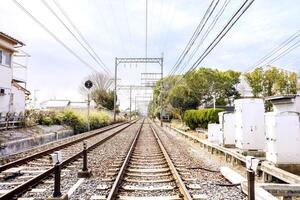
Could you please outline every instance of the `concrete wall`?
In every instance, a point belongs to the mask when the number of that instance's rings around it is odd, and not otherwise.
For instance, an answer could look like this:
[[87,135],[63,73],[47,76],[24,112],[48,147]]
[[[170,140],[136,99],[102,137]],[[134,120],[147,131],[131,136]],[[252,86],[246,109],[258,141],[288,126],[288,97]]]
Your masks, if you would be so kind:
[[11,112],[16,112],[17,114],[21,112],[25,113],[25,95],[24,91],[21,90],[13,86],[12,87],[12,92],[14,96],[13,99],[13,104],[11,110]]
[[0,88],[10,89],[11,88],[12,74],[12,70],[11,68],[7,66],[2,66],[4,65],[0,64]]
[[20,140],[10,142],[2,144],[1,147],[0,152],[0,156],[4,156],[9,155],[23,151],[37,146],[40,145],[48,143],[65,138],[73,135],[73,131],[71,130],[66,130],[55,133],[49,133],[41,136],[28,138]]

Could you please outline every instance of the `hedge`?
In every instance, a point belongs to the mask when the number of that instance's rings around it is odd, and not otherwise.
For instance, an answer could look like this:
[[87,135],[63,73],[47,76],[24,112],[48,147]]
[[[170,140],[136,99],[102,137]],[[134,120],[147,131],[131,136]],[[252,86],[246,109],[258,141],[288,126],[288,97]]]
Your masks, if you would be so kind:
[[185,124],[194,130],[195,128],[199,127],[203,128],[207,128],[208,124],[211,123],[218,123],[218,113],[224,111],[223,109],[202,109],[200,110],[189,110],[185,111],[183,121],[184,119]]

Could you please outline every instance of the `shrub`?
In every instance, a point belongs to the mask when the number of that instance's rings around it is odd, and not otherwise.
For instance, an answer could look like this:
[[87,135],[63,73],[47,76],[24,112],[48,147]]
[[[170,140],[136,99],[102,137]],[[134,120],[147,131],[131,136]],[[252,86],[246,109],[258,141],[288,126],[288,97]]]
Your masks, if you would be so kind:
[[[87,131],[87,128],[88,124],[86,112],[81,112],[70,109],[66,109],[62,111],[42,111],[28,110],[26,113],[26,120],[25,122],[27,126],[32,126],[36,124],[47,125],[47,126],[54,125],[65,125],[69,126],[73,128],[75,134],[80,133]],[[92,112],[90,116],[90,124],[91,130],[103,127],[111,123],[111,119],[112,117],[108,114],[104,112]],[[123,121],[119,119],[118,121]]]
[[203,128],[207,128],[208,124],[211,123],[218,123],[218,113],[224,111],[223,109],[203,109],[201,110],[189,110],[185,111],[183,121],[184,119],[185,124],[194,130],[195,128],[199,127]]
[[41,124],[43,125],[47,125],[48,126],[53,125],[53,120],[50,118],[52,117],[44,116],[41,118]]

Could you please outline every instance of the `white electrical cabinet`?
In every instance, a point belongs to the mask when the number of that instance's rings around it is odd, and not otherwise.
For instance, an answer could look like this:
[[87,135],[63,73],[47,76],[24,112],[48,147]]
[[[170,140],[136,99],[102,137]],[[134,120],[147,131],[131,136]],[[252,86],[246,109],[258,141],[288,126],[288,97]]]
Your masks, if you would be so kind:
[[217,114],[219,115],[220,130],[219,139],[219,141],[218,139],[220,145],[225,146],[231,146],[235,144],[235,117],[234,113],[226,112],[221,112]]
[[218,143],[220,132],[220,124],[212,123],[210,124],[208,124],[208,141],[214,143]]
[[267,160],[272,162],[275,164],[300,164],[300,135],[299,114],[292,112],[284,112],[280,113],[272,112],[268,112],[270,113],[265,113],[266,131],[267,148],[266,157]]
[[266,132],[267,146],[266,159],[276,164],[300,164],[300,125],[299,121],[300,103],[300,95],[287,95],[285,96],[275,96],[267,98],[273,105],[274,112],[265,113]]
[[262,99],[254,98],[246,98],[244,99],[238,99],[234,101],[235,107],[235,144],[237,148],[244,150],[265,150],[265,142],[266,142],[264,130],[265,127],[264,122],[264,103]]

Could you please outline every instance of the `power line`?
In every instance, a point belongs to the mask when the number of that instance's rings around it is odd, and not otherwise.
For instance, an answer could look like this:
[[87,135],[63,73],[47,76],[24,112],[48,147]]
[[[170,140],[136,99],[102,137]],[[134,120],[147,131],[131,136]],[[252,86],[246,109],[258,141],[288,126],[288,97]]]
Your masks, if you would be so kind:
[[273,63],[287,54],[296,48],[300,46],[300,40],[298,41],[294,44],[285,50],[277,56],[271,60],[270,59],[269,64],[272,64]]
[[215,26],[217,22],[225,10],[228,5],[230,1],[231,0],[226,0],[223,5],[219,11],[216,15],[214,19],[209,26],[204,34],[200,40],[200,41],[195,49],[194,49],[189,57],[182,67],[181,72],[180,70],[179,74],[182,73],[194,56],[199,49],[201,45],[202,45],[204,41]]
[[[109,75],[112,73],[110,71],[106,69],[106,67],[102,61],[99,57],[95,57],[90,51],[80,40],[72,31],[63,21],[55,12],[45,0],[42,0],[42,2],[46,7],[56,18],[68,31],[76,40],[80,45],[80,46],[84,48],[84,49],[92,58],[97,64],[99,64],[102,69]],[[72,27],[73,25],[75,26],[69,17],[64,12],[59,4],[56,4],[60,10],[64,14],[62,15],[67,16],[67,20],[71,23]],[[83,40],[86,45],[91,49],[92,49],[85,38],[83,37],[81,33],[78,32],[78,33]],[[95,54],[96,54],[94,50],[91,51]],[[79,31],[76,26],[76,31]],[[100,63],[97,59],[97,58],[100,59]],[[53,1],[56,3],[58,2]]]
[[[74,29],[78,34],[81,39],[92,52],[100,62],[103,66],[103,68],[104,68],[109,72],[107,73],[112,74],[108,67],[107,67],[99,56],[94,50],[91,46],[87,39],[86,39],[74,23],[71,19],[66,12],[58,2],[57,0],[53,0],[55,4],[60,11],[63,15],[68,21]],[[98,64],[100,63],[98,62],[97,62]]]
[[206,57],[215,47],[224,37],[234,25],[240,18],[245,12],[252,4],[255,0],[251,0],[249,4],[247,6],[247,4],[249,0],[246,0],[242,5],[231,18],[229,21],[218,35],[208,47],[205,51],[194,64],[190,69],[189,71],[194,70]]
[[[174,74],[179,67],[182,62],[187,54],[202,31],[208,20],[214,11],[219,2],[219,0],[215,3],[215,0],[213,0],[207,9],[205,13],[197,27],[188,43],[187,44],[185,48],[177,60],[175,64],[169,73],[169,75],[170,75]],[[214,8],[211,10],[212,6]]]
[[223,28],[216,37],[205,50],[197,60],[190,68],[185,74],[185,75],[180,78],[175,84],[177,84],[182,81],[184,76],[185,76],[195,69],[195,68],[199,66],[199,65],[216,46],[224,37],[235,24],[245,12],[251,6],[255,0],[250,0],[250,4],[249,2],[248,4],[249,0],[246,0],[234,14]]
[[68,51],[74,56],[81,62],[86,66],[93,70],[93,71],[98,72],[98,70],[97,70],[92,66],[84,60],[69,47],[61,40],[52,32],[41,22],[35,17],[24,7],[16,0],[13,0],[14,3],[26,14],[34,21],[40,26],[52,37]]
[[[245,71],[248,71],[257,66],[260,65],[266,61],[277,53],[281,51],[282,49],[286,47],[296,39],[300,36],[300,30],[298,30],[292,35],[277,46],[274,48],[268,53],[253,64],[252,64],[250,68]],[[275,59],[270,59],[272,60],[268,62],[273,62],[271,61]],[[277,61],[279,59],[278,57]]]

